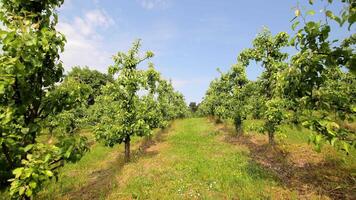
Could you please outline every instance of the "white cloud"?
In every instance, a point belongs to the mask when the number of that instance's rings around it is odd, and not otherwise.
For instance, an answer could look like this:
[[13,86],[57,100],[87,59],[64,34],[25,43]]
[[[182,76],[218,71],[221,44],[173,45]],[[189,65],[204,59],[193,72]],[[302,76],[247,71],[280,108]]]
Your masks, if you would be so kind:
[[167,8],[169,3],[168,0],[137,0],[143,8],[147,9],[148,10],[159,8]]
[[182,89],[188,87],[190,84],[190,86],[194,85],[195,86],[204,84],[208,81],[210,81],[205,79],[207,78],[202,78],[186,79],[178,79],[172,78],[174,79],[170,79],[172,80],[172,84],[175,89]]
[[180,89],[189,84],[191,81],[187,80],[183,80],[173,79],[172,82],[173,87],[176,89]]
[[91,10],[85,13],[83,17],[75,17],[73,20],[69,21],[62,20],[57,26],[58,30],[66,36],[67,40],[64,53],[60,56],[65,66],[65,69],[68,70],[72,67],[78,65],[82,66],[87,65],[93,67],[102,71],[105,71],[110,61],[111,53],[106,51],[103,44],[102,37],[98,31],[98,29],[103,30],[107,29],[115,24],[114,20],[105,13],[105,11],[96,9],[97,10]]
[[96,26],[100,27],[101,26],[105,28],[107,28],[113,25],[114,25],[114,20],[106,14],[106,12],[102,10],[94,10],[90,11],[85,14],[85,18],[88,24],[89,22],[91,26]]

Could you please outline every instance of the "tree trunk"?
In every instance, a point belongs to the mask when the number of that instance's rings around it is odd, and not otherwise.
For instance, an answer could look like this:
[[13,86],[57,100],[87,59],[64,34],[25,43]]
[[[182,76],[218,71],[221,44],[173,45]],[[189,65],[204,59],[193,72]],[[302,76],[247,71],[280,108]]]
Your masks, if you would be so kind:
[[4,153],[6,159],[8,163],[11,167],[12,169],[14,166],[14,164],[12,159],[10,155],[8,147],[3,143],[2,144],[2,149]]
[[129,162],[130,160],[130,136],[127,136],[125,140],[125,162]]
[[235,124],[235,128],[238,136],[244,135],[243,134],[242,121],[240,117],[236,117],[234,120]]
[[243,129],[241,123],[237,128],[237,132],[238,136],[242,136],[243,134]]
[[22,199],[27,200],[31,200],[31,197],[29,197],[25,195],[24,194]]
[[274,133],[272,132],[268,132],[269,142],[270,145],[274,146],[275,143],[274,138]]

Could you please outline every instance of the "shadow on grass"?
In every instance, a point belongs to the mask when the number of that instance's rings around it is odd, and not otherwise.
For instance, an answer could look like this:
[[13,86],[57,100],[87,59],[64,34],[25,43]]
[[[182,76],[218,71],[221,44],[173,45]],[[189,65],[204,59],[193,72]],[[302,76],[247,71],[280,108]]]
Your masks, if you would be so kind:
[[[108,167],[105,169],[94,171],[90,176],[87,184],[74,191],[69,192],[66,196],[72,199],[79,199],[84,200],[99,199],[103,198],[112,191],[112,190],[116,185],[115,180],[115,176],[120,173],[126,163],[124,161],[124,154],[123,152],[119,154],[112,158],[113,161],[109,163]],[[130,163],[137,162],[143,158],[150,158],[155,156],[160,152],[156,151],[147,151],[147,149],[155,145],[160,142],[164,142],[166,140],[166,136],[169,131],[169,127],[165,129],[160,131],[151,138],[148,137],[143,139],[143,140],[131,153],[131,159]]]
[[[301,146],[289,152],[277,145],[273,147],[269,145],[267,140],[256,140],[253,136],[247,135],[236,137],[230,128],[224,127],[218,129],[225,133],[224,141],[237,145],[242,145],[247,147],[249,151],[249,155],[248,156],[252,158],[251,162],[256,163],[271,173],[277,178],[284,188],[297,191],[300,198],[312,199],[312,195],[324,196],[334,199],[356,199],[356,180],[354,175],[351,175],[356,171],[351,167],[345,167],[342,160],[338,158],[333,158],[323,159],[321,154],[317,154],[311,150]],[[319,158],[318,162],[310,162],[315,158]]]

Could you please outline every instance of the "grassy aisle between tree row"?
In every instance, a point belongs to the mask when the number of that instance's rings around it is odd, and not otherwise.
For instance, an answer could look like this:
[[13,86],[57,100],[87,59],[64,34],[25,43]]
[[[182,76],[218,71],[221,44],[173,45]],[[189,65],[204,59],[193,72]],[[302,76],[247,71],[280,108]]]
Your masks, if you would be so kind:
[[113,148],[108,148],[96,143],[90,152],[78,163],[66,165],[61,172],[59,182],[54,181],[37,198],[42,199],[265,199],[269,197],[275,198],[275,195],[281,195],[296,196],[282,188],[276,178],[250,159],[245,148],[225,142],[221,140],[222,132],[216,131],[216,126],[204,118],[193,118],[189,119],[176,120],[168,130],[155,133],[152,142],[146,142],[136,137],[133,143],[133,160],[125,165],[123,161],[123,144]]
[[125,166],[123,170],[116,177],[118,185],[107,198],[110,199],[221,199],[265,199],[272,196],[274,190],[281,190],[274,178],[249,159],[244,150],[232,145],[219,140],[213,124],[209,123],[207,119],[195,118],[189,119],[179,120],[175,122],[165,141],[147,149],[147,153],[151,155]]
[[[330,199],[326,196],[321,196],[317,193],[324,193],[331,188],[335,190],[351,187],[351,182],[345,182],[348,177],[349,169],[353,166],[346,162],[346,168],[339,168],[337,164],[332,164],[329,169],[327,164],[320,164],[313,170],[313,162],[299,155],[299,151],[306,153],[304,148],[290,152],[290,159],[297,160],[297,163],[289,163],[288,158],[282,158],[278,151],[272,154],[264,148],[267,143],[267,137],[263,135],[255,135],[248,140],[249,134],[242,138],[231,137],[231,130],[224,124],[217,125],[205,118],[192,118],[174,121],[170,127],[163,131],[155,131],[151,140],[133,137],[132,154],[132,162],[124,164],[123,145],[118,145],[113,148],[109,148],[97,143],[93,145],[90,152],[84,156],[80,162],[66,165],[60,172],[58,182],[54,181],[46,187],[45,191],[41,192],[35,199],[297,199],[301,197],[308,199]],[[333,155],[328,151],[320,154],[310,151],[306,154],[310,155],[315,162],[322,160],[328,155]],[[319,188],[315,186],[324,181],[331,186]],[[305,168],[300,166],[302,161],[308,163]],[[298,147],[305,141],[298,138]],[[309,176],[313,177],[314,182],[310,182]],[[328,170],[339,172],[330,174]],[[345,171],[346,175],[340,175],[341,171]],[[82,134],[91,135],[85,130]],[[309,166],[313,171],[308,170]],[[342,185],[344,181],[346,185]]]

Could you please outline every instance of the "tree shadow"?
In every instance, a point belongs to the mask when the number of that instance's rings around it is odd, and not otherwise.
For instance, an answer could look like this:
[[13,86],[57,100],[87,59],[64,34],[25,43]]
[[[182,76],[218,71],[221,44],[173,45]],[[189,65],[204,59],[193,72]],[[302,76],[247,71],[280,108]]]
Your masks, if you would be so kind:
[[[319,196],[328,197],[332,199],[356,199],[356,178],[351,173],[355,173],[355,169],[344,167],[342,159],[325,159],[311,150],[301,146],[297,147],[291,151],[288,151],[277,145],[271,147],[268,143],[267,139],[263,140],[259,140],[249,135],[234,137],[232,133],[225,134],[225,141],[236,145],[242,145],[247,147],[249,151],[248,155],[251,159],[252,164],[256,163],[274,175],[284,188],[297,191],[299,197],[309,199],[313,193]],[[319,158],[317,162],[312,162],[313,158],[309,156],[314,156]],[[296,156],[294,151],[301,151]]]
[[[123,152],[116,155],[108,165],[105,169],[98,170],[91,173],[89,180],[87,184],[74,191],[69,192],[66,196],[70,199],[79,199],[84,200],[99,199],[104,198],[116,187],[115,176],[121,172],[125,165],[124,156]],[[166,141],[167,134],[169,130],[167,128],[157,131],[159,132],[152,137],[146,137],[135,147],[133,144],[133,149],[131,153],[131,159],[130,163],[134,163],[138,162],[141,158],[151,158],[156,156],[160,152],[156,151],[146,151],[151,147],[155,146],[158,143]]]

